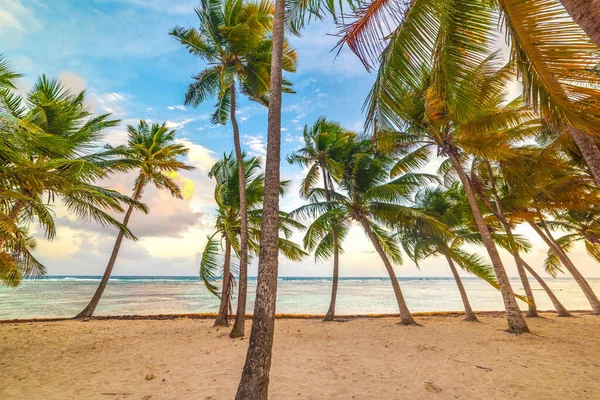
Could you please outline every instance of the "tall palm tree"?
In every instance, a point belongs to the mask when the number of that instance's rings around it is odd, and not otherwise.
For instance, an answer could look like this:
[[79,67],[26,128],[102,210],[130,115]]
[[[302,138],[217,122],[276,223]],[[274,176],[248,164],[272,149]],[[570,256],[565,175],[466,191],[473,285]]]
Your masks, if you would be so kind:
[[[376,61],[382,60],[377,86],[388,93],[393,101],[393,89],[405,80],[419,79],[414,67],[430,63],[434,56],[443,52],[452,57],[457,68],[464,55],[459,49],[471,50],[485,39],[487,51],[494,49],[490,38],[497,36],[497,18],[488,17],[499,12],[511,53],[511,69],[520,72],[524,100],[536,110],[556,129],[567,132],[575,141],[600,187],[600,151],[593,143],[595,128],[600,120],[600,104],[595,100],[600,96],[599,77],[594,71],[598,48],[572,20],[558,0],[533,0],[529,1],[503,0],[488,1],[482,0],[413,0],[405,4],[398,1],[385,2],[373,1],[363,6],[357,14],[357,19],[343,29],[340,45],[346,44],[371,68]],[[446,67],[445,74],[452,74],[459,70]],[[393,31],[390,36],[387,29],[381,29],[382,23]],[[384,70],[394,71],[385,75]]]
[[547,228],[545,213],[552,215],[567,210],[585,211],[598,202],[598,190],[594,183],[586,172],[582,170],[561,152],[557,152],[550,148],[541,149],[528,147],[518,150],[521,154],[500,163],[504,179],[507,184],[508,194],[505,198],[511,210],[511,219],[528,223],[552,251],[555,256],[546,261],[547,272],[554,274],[557,267],[556,258],[562,263],[578,284],[588,300],[595,313],[600,312],[600,301],[589,284]]
[[312,189],[310,195],[312,202],[293,211],[291,215],[303,215],[307,217],[322,217],[336,219],[340,224],[346,221],[355,221],[361,226],[384,264],[392,283],[402,324],[416,324],[407,306],[393,268],[392,263],[400,264],[402,260],[401,252],[397,242],[387,229],[406,224],[412,224],[421,219],[426,219],[434,226],[441,226],[434,219],[407,205],[411,194],[421,186],[436,181],[435,177],[429,175],[408,173],[388,182],[389,170],[391,159],[382,155],[369,154],[369,141],[358,141],[344,162],[344,170],[339,186],[344,192],[337,191],[329,193],[330,201],[326,199],[324,189],[316,188]]
[[[149,184],[153,184],[158,189],[167,189],[175,198],[183,198],[180,188],[170,175],[181,170],[191,170],[195,168],[179,160],[188,153],[188,149],[181,144],[175,142],[175,131],[168,128],[165,123],[161,125],[154,123],[150,125],[145,121],[141,120],[137,127],[128,124],[128,144],[111,149],[114,155],[118,155],[127,160],[138,169],[138,174],[135,180],[132,199],[136,201],[141,200],[144,188]],[[120,229],[105,271],[97,289],[89,303],[75,318],[91,318],[99,302],[108,282],[116,261],[124,236],[124,231]],[[122,225],[127,227],[134,208],[130,205],[125,214]]]
[[508,250],[513,256],[519,276],[527,297],[528,311],[525,317],[538,317],[537,308],[526,270],[525,263],[520,256],[519,251],[514,240],[513,228],[505,215],[497,185],[497,180],[490,161],[475,158],[473,166],[471,170],[471,179],[476,192],[487,208],[501,223],[509,239],[510,243]]
[[[197,106],[212,97],[217,97],[216,109],[211,122],[223,124],[229,119],[232,125],[235,151],[240,179],[239,184],[239,191],[241,198],[241,220],[239,300],[234,327],[230,335],[232,338],[244,336],[247,283],[248,233],[248,216],[243,168],[244,164],[241,146],[239,128],[236,116],[236,100],[238,90],[252,100],[268,106],[269,98],[269,79],[273,46],[271,31],[273,27],[274,5],[268,0],[262,0],[255,2],[212,0],[202,0],[200,8],[195,10],[199,18],[200,25],[198,29],[177,27],[169,33],[176,38],[193,54],[201,58],[209,66],[193,78],[185,97],[185,103]],[[285,40],[281,68],[294,73],[296,65],[296,52]],[[291,94],[290,84],[283,80],[283,91]]]
[[[215,193],[215,199],[217,206],[216,232],[210,236],[202,256],[200,268],[200,275],[209,291],[222,299],[214,326],[227,326],[230,301],[233,288],[232,282],[231,259],[232,247],[240,259],[242,258],[241,230],[242,220],[242,209],[246,210],[255,208],[261,204],[264,187],[264,177],[260,172],[259,158],[255,157],[244,161],[244,195],[242,196],[239,189],[239,177],[236,159],[231,155],[224,155],[211,169],[208,176],[216,180]],[[220,295],[213,283],[219,263],[216,259],[219,240],[216,235],[220,235],[224,243],[225,253],[223,267],[223,283]],[[240,202],[244,197],[244,203]]]
[[[503,297],[510,332],[528,332],[528,327],[521,313],[499,254],[483,215],[465,165],[471,154],[488,159],[501,159],[511,153],[505,143],[516,142],[529,135],[538,125],[534,114],[522,106],[520,98],[504,105],[506,84],[512,75],[506,68],[499,68],[495,53],[486,57],[484,50],[487,45],[486,37],[470,42],[468,50],[461,53],[463,44],[457,42],[456,49],[440,53],[432,68],[422,67],[418,73],[420,77],[412,82],[406,82],[394,89],[392,104],[387,91],[380,92],[377,82],[371,94],[369,106],[369,119],[377,123],[376,132],[385,133],[386,129],[397,129],[406,131],[393,137],[392,145],[410,149],[400,164],[406,163],[406,159],[412,163],[421,164],[430,158],[433,148],[437,148],[437,154],[447,158],[440,168],[453,171],[463,185],[476,224],[492,263]],[[476,11],[484,24],[490,16],[484,8]],[[459,16],[452,16],[457,28],[462,25]],[[463,59],[457,64],[457,54],[462,54]],[[452,36],[453,29],[448,29],[447,35]]]
[[[321,174],[326,201],[330,201],[330,193],[335,191],[334,182],[339,180],[343,171],[343,166],[341,162],[341,158],[354,134],[344,130],[340,124],[326,120],[325,117],[320,117],[311,127],[305,126],[303,132],[304,146],[292,154],[287,158],[288,162],[308,169],[300,188],[300,195],[305,198],[316,185]],[[335,317],[335,308],[338,284],[339,270],[339,247],[343,239],[338,237],[338,224],[332,219],[314,221],[306,235],[304,242],[308,249],[312,250],[318,246],[322,251],[317,250],[315,254],[317,259],[326,259],[333,255],[333,267],[332,292],[329,307],[324,319],[326,321],[332,321]],[[330,246],[331,250],[324,252]],[[345,229],[341,225],[339,229]]]
[[[228,318],[235,279],[235,270],[232,256],[235,255],[239,260],[240,244],[240,201],[236,161],[232,155],[226,156],[217,162],[208,175],[217,181],[215,189],[215,198],[217,205],[216,232],[209,237],[201,258],[200,275],[209,292],[219,297],[221,302],[214,326],[228,326]],[[264,175],[259,172],[260,162],[258,156],[245,160],[247,203],[249,214],[249,250],[256,253],[259,247],[258,241],[260,237],[260,221],[262,217],[261,205],[264,188]],[[280,219],[281,229],[284,236],[279,239],[279,248],[281,253],[290,260],[298,261],[307,254],[297,245],[288,239],[294,229],[303,229],[302,225],[283,214]],[[220,294],[215,282],[218,276],[223,276],[222,288]],[[288,182],[281,182],[281,194],[285,192]],[[224,248],[224,255],[219,251],[219,247]],[[224,242],[220,247],[219,242]]]
[[431,227],[427,220],[422,220],[415,224],[402,226],[399,230],[402,245],[404,250],[418,267],[420,261],[432,256],[440,255],[444,257],[448,263],[459,290],[465,311],[466,321],[474,321],[478,320],[471,306],[465,289],[455,264],[459,265],[462,269],[483,279],[497,288],[497,283],[492,268],[478,255],[464,251],[461,247],[466,242],[475,242],[480,235],[474,235],[467,222],[468,213],[463,202],[456,201],[458,185],[454,185],[451,190],[445,191],[440,188],[419,190],[415,198],[415,208],[425,213],[448,227],[448,232],[442,232],[436,227]]
[[97,147],[105,129],[116,125],[118,121],[110,119],[109,114],[93,117],[86,109],[84,92],[72,94],[57,80],[42,75],[28,93],[23,97],[11,91],[9,86],[0,91],[0,141],[6,149],[0,157],[1,170],[0,175],[0,242],[1,256],[5,277],[8,269],[16,265],[11,259],[21,266],[8,274],[13,277],[38,276],[45,273],[45,269],[28,251],[33,242],[27,235],[26,225],[33,220],[38,221],[46,238],[52,240],[56,233],[54,215],[51,210],[55,200],[60,199],[68,212],[83,220],[92,220],[104,225],[116,226],[126,235],[133,237],[129,231],[107,211],[123,212],[122,203],[144,210],[140,203],[115,191],[96,186],[95,182],[114,173],[126,171],[133,166],[129,162],[114,159],[108,151],[91,152]]
[[312,16],[320,17],[323,11],[335,14],[335,2],[287,0],[276,0],[272,37],[273,42],[272,46],[267,141],[267,156],[265,168],[265,178],[264,217],[261,229],[261,234],[257,286],[257,294],[255,302],[253,322],[248,351],[242,374],[236,395],[236,400],[266,400],[268,396],[269,377],[272,354],[276,302],[278,257],[278,230],[279,196],[276,189],[280,179],[281,112],[283,85],[282,71],[284,59],[285,27],[286,23],[292,32],[298,33]]

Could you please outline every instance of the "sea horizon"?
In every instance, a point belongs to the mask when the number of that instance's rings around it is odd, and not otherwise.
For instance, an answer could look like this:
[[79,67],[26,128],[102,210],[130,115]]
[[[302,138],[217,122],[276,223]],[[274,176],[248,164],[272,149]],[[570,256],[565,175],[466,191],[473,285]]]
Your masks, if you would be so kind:
[[[110,280],[96,313],[100,316],[208,313],[218,311],[219,299],[208,292],[199,276],[151,275],[114,275]],[[16,319],[73,317],[86,305],[96,289],[101,275],[49,275],[33,280],[24,280],[18,288],[0,287],[0,320]],[[398,311],[389,277],[340,277],[336,310],[338,314],[392,314]],[[329,304],[332,277],[279,276],[278,283],[277,312],[289,314],[324,314]],[[462,311],[462,303],[453,277],[398,277],[410,311],[416,312],[445,312]],[[503,311],[501,294],[487,283],[475,277],[466,276],[462,279],[473,307],[477,311]],[[573,279],[568,277],[546,278],[548,284],[567,308],[574,310],[589,310],[589,304]],[[530,280],[539,310],[552,310],[552,304],[538,283]],[[249,277],[247,311],[252,313],[256,286],[256,277]],[[510,281],[516,293],[524,294],[519,277],[511,277]],[[600,290],[600,278],[588,278],[590,285],[596,290]],[[525,303],[520,302],[522,309],[526,308]]]

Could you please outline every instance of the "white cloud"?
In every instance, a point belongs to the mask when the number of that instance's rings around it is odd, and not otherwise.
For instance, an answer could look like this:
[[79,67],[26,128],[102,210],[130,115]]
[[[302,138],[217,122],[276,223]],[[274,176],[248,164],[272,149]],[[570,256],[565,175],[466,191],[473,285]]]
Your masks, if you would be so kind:
[[264,136],[252,135],[244,135],[244,144],[248,146],[251,150],[248,154],[255,156],[266,156],[266,142]]
[[173,105],[166,108],[169,110],[177,110],[175,109],[182,111],[187,111],[187,108],[185,106],[181,105]]
[[87,88],[87,81],[80,75],[71,71],[65,70],[60,72],[58,76],[59,81],[69,89],[73,93],[79,93]]
[[196,119],[190,118],[189,119],[185,119],[181,121],[176,122],[168,120],[165,122],[167,127],[170,129],[174,129],[176,130],[184,128],[187,124],[195,120]]
[[34,16],[33,10],[24,6],[20,0],[2,0],[0,3],[0,33],[17,30],[23,33],[41,29],[41,22]]

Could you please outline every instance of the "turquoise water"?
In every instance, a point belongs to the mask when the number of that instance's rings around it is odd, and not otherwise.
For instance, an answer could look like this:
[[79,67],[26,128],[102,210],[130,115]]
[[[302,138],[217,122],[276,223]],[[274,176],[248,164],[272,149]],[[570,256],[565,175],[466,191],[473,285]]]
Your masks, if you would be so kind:
[[[216,312],[218,308],[218,299],[208,293],[198,277],[168,277],[118,276],[111,279],[97,310],[96,315],[137,315],[179,313]],[[101,277],[79,276],[52,276],[33,281],[26,281],[17,288],[0,287],[0,319],[54,317],[73,317],[88,303]],[[341,278],[338,293],[337,314],[393,313],[398,312],[389,278]],[[277,312],[284,313],[314,313],[323,314],[327,311],[331,287],[331,278],[286,278],[279,278]],[[454,281],[450,278],[400,278],[400,284],[409,307],[413,311],[456,311],[462,309],[462,304]],[[503,310],[501,295],[486,283],[474,278],[465,278],[464,283],[474,310]],[[565,306],[570,309],[590,309],[589,305],[574,281],[566,278],[553,279],[547,278],[548,283]],[[532,281],[539,309],[551,309],[552,305],[538,285]],[[255,292],[256,278],[250,278],[248,309],[252,310]],[[588,281],[600,295],[600,278],[593,278]],[[522,293],[522,288],[517,278],[512,278],[512,284],[516,291]]]

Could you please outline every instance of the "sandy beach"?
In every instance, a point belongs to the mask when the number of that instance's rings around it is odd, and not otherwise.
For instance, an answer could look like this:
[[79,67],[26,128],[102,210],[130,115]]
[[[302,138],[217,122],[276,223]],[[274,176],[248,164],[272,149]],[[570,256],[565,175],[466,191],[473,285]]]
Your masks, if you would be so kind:
[[[279,319],[277,323],[270,391],[271,399],[484,399],[541,399],[600,398],[600,317],[580,314],[577,318],[558,318],[546,313],[545,317],[528,321],[535,334],[516,336],[504,332],[505,321],[502,317],[483,316],[480,323],[469,323],[452,316],[419,316],[420,327],[399,326],[396,318],[352,319],[344,322],[324,323],[315,319]],[[192,319],[170,320],[96,320],[85,322],[68,321],[0,324],[0,399],[233,399],[248,344],[248,339],[230,340],[227,330],[212,328],[212,320]]]

